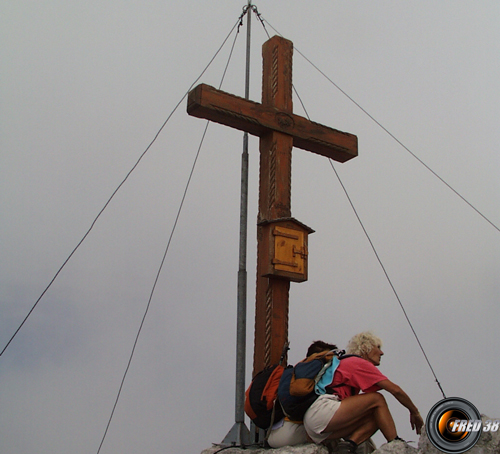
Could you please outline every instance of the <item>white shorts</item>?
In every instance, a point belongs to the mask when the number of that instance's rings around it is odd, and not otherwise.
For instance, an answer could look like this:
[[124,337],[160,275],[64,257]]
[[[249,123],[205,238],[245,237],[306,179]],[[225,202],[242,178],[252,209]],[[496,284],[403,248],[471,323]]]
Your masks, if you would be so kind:
[[329,437],[330,432],[323,432],[339,407],[341,403],[337,396],[328,394],[325,394],[318,397],[305,414],[304,419],[304,425],[308,435],[316,443],[320,443]]
[[277,425],[278,427],[272,430],[268,439],[269,445],[273,448],[278,448],[289,445],[290,446],[308,442],[306,431],[303,424],[296,423],[285,420],[282,425]]

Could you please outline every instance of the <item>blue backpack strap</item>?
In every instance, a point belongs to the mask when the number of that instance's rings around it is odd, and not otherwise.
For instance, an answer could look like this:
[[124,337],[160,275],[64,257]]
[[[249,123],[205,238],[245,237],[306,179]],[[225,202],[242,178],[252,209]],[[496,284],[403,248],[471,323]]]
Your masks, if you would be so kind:
[[326,393],[326,387],[332,383],[333,377],[336,370],[340,362],[339,358],[335,355],[330,363],[326,365],[327,367],[318,374],[318,376],[315,387],[315,393],[318,395],[322,395]]

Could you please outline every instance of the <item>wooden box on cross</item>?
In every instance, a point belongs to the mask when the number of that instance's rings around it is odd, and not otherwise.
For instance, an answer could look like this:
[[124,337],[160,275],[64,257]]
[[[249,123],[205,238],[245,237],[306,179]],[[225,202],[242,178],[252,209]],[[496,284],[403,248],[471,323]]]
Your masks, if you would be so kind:
[[263,249],[269,251],[268,257],[259,257],[266,263],[263,263],[265,272],[262,276],[281,278],[296,282],[302,282],[307,280],[308,276],[308,235],[315,231],[293,218],[283,218],[269,221],[263,221],[258,224],[261,231],[261,240],[267,244]]

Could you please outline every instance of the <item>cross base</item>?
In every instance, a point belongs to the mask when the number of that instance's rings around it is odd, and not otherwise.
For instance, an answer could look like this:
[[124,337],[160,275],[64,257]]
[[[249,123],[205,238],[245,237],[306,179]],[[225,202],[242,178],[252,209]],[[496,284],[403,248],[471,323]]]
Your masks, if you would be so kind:
[[250,445],[250,433],[244,422],[236,422],[230,430],[222,442],[221,442],[220,446],[224,447],[231,446],[246,446]]

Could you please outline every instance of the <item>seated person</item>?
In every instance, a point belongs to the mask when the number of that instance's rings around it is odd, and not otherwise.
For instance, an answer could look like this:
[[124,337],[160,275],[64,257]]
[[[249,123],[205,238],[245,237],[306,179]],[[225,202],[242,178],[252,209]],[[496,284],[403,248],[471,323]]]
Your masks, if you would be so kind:
[[[290,446],[310,442],[303,424],[291,421],[286,418],[274,424],[268,439],[268,444],[273,448],[277,448],[285,446]],[[325,351],[337,349],[335,345],[320,341],[315,341],[308,349],[306,357],[308,357],[313,354]]]

